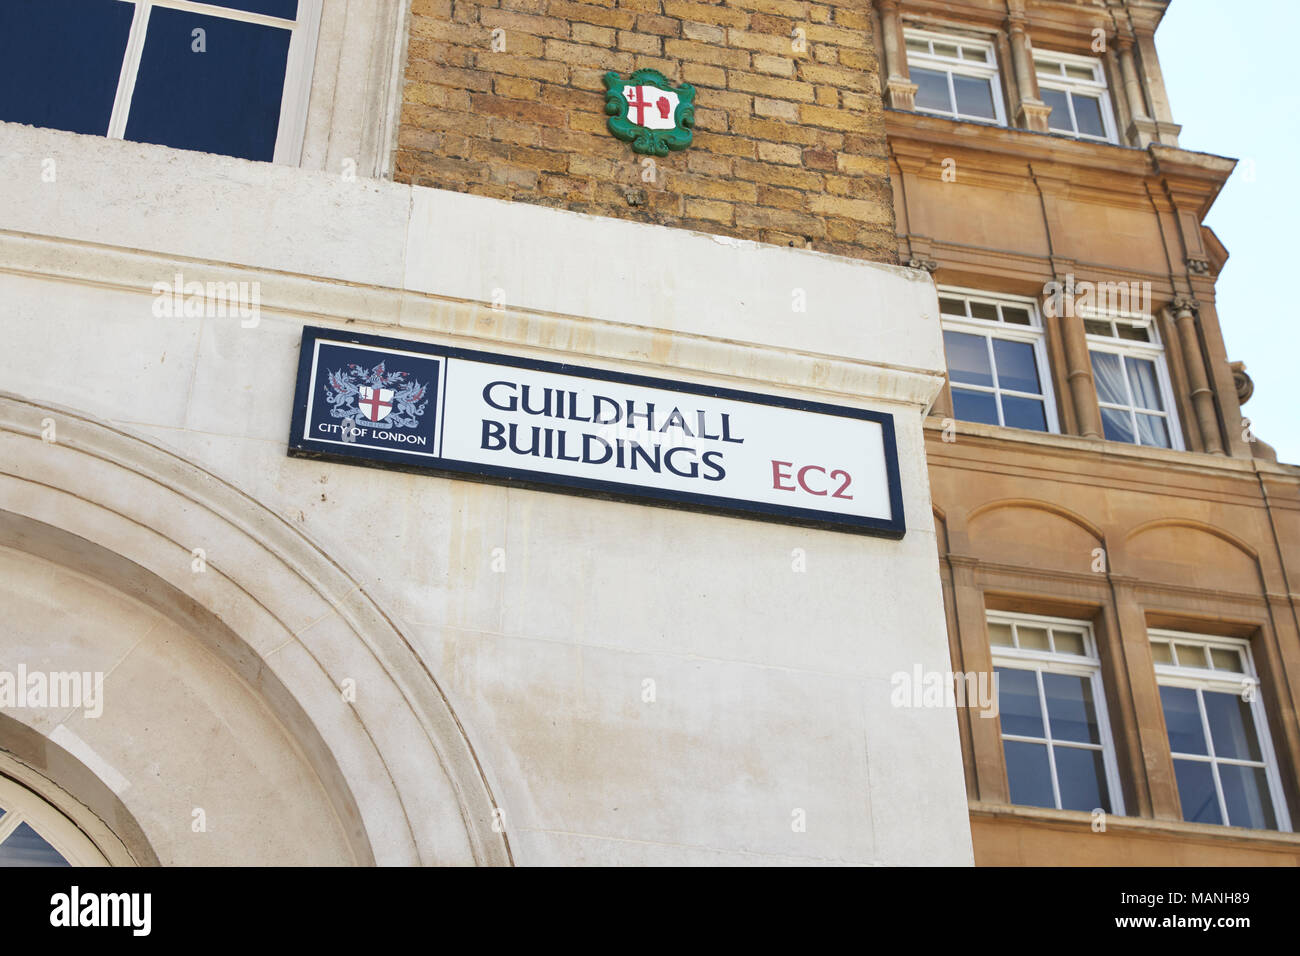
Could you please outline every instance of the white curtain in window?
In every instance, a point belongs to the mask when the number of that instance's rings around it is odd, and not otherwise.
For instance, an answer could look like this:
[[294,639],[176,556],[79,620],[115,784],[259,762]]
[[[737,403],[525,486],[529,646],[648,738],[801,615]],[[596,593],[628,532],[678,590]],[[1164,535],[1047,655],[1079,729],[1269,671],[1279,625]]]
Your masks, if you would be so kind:
[[1153,361],[1128,357],[1126,361],[1135,402],[1138,408],[1156,410],[1164,410],[1160,395],[1155,366]]
[[1126,406],[1129,404],[1124,382],[1123,366],[1119,356],[1112,353],[1092,352],[1092,363],[1098,396],[1101,402]]

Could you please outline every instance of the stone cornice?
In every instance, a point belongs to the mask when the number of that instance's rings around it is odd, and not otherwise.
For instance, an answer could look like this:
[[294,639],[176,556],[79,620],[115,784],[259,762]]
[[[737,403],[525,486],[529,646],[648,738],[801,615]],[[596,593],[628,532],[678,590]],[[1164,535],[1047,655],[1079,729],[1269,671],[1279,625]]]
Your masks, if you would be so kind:
[[884,113],[887,137],[896,154],[934,162],[959,150],[963,154],[962,173],[980,172],[1006,175],[1024,180],[1026,163],[1032,163],[1037,174],[1065,185],[1089,185],[1105,191],[1140,196],[1144,182],[1163,178],[1178,197],[1187,196],[1205,214],[1236,165],[1235,160],[1158,144],[1142,149],[1121,145],[1090,142],[1055,134],[955,120],[887,108]]
[[489,305],[410,291],[374,286],[50,238],[39,238],[0,231],[0,260],[9,273],[151,296],[153,284],[183,270],[188,278],[208,282],[259,281],[261,311],[306,321],[343,324],[386,335],[430,334],[465,347],[491,349],[503,347],[556,361],[571,361],[576,357],[664,374],[666,366],[650,356],[672,355],[671,375],[708,381],[723,379],[752,390],[770,390],[774,386],[815,393],[841,403],[860,404],[864,397],[927,409],[942,387],[944,378],[931,371],[855,361],[836,356],[558,314]]

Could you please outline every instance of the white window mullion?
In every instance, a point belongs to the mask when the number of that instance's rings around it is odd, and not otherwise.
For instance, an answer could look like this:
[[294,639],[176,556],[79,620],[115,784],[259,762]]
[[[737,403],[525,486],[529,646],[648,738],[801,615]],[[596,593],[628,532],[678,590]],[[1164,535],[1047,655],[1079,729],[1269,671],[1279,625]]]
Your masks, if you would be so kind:
[[109,139],[124,139],[130,106],[140,65],[150,12],[152,7],[152,0],[136,0],[135,8],[107,134]]
[[1223,792],[1208,716],[1203,697],[1204,690],[1198,686],[1195,691],[1203,727],[1211,770],[1222,821],[1224,825],[1232,825],[1229,816],[1225,798]]
[[1065,93],[1069,110],[1072,131],[1077,137],[1079,134],[1079,128],[1073,102],[1072,92],[1066,89]]
[[292,31],[286,66],[286,75],[273,162],[295,166],[299,164],[306,132],[312,77],[322,4],[316,0],[299,0],[298,23]]
[[22,822],[22,815],[16,810],[12,810],[0,817],[0,844],[2,844]]
[[1035,669],[1036,682],[1039,696],[1041,718],[1043,722],[1052,785],[1055,805],[1055,809],[1061,809],[1062,804],[1054,754],[1054,750],[1046,701],[1041,669]]
[[262,25],[290,29],[303,20],[303,7],[313,5],[310,0],[299,0],[299,17],[298,21],[257,13],[236,8],[205,3],[200,0],[149,0],[151,5],[176,9],[181,11]]
[[1132,389],[1127,366],[1128,357],[1120,353],[1121,372],[1125,388],[1127,403],[1126,411],[1130,420],[1135,445],[1142,445],[1136,413],[1136,400]]
[[1090,681],[1098,725],[1099,737],[1102,742],[1103,765],[1107,779],[1109,804],[1113,813],[1124,815],[1124,801],[1116,754],[1113,748],[1105,744],[1112,739],[1100,671],[1099,667],[1090,674]]
[[1002,407],[1000,381],[998,376],[993,345],[993,340],[991,336],[985,334],[986,351],[990,365],[991,374],[993,381],[993,391],[998,421],[999,426],[1005,426],[1005,420]]

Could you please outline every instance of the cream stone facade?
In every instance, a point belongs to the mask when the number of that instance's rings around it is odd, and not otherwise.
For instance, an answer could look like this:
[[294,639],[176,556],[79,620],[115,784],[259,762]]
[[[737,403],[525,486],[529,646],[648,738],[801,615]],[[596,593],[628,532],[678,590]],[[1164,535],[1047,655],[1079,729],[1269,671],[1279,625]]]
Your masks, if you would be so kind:
[[[103,672],[103,710],[6,707],[0,717],[0,773],[79,826],[96,850],[68,858],[142,864],[970,864],[972,850],[955,710],[890,706],[891,676],[905,670],[947,671],[948,653],[921,421],[943,383],[935,288],[925,272],[442,191],[6,124],[0,127],[0,320],[7,345],[0,382],[0,669]],[[309,323],[885,411],[895,416],[907,533],[899,540],[286,457],[301,329]],[[258,317],[158,315],[156,284],[166,286],[182,281],[258,283]],[[45,159],[58,170],[56,183],[40,182]],[[791,310],[794,290],[806,293],[806,312]]]

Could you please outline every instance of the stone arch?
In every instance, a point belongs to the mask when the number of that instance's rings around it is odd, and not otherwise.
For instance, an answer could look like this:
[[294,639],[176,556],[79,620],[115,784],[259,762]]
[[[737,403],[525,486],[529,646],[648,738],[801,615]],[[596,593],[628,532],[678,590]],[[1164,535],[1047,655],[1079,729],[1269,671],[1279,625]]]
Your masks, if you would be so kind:
[[1013,498],[989,502],[973,510],[967,518],[968,545],[972,555],[985,560],[1012,565],[1043,567],[1073,571],[1088,571],[1094,562],[1094,550],[1105,547],[1104,534],[1100,528],[1080,515],[1056,504],[1034,499]]
[[[333,819],[318,825],[339,837],[339,862],[394,864],[510,864],[507,836],[493,825],[495,800],[473,748],[435,679],[385,609],[337,561],[307,535],[231,484],[140,437],[75,411],[42,405],[0,392],[0,551],[29,560],[86,601],[118,602],[149,632],[137,646],[170,655],[168,677],[190,689],[217,734],[226,715],[282,732],[284,759],[302,764],[293,783],[320,795]],[[44,748],[25,743],[10,723],[0,723],[0,746],[31,767],[35,751],[55,756],[43,770],[60,786],[77,785],[67,749],[50,736],[67,722],[55,714],[22,714],[17,719],[44,737]],[[168,843],[159,815],[160,788],[119,782],[114,794],[140,833],[117,833],[126,845]],[[239,782],[218,779],[200,764],[168,783],[226,800]],[[159,716],[139,694],[125,694],[135,708],[111,715],[123,733],[142,733]],[[113,635],[105,633],[69,652],[75,660],[100,651]],[[41,605],[39,586],[22,592],[37,619],[59,604]],[[307,820],[285,819],[281,824],[301,827],[305,839],[317,839]],[[111,799],[75,791],[77,798],[106,808]],[[246,765],[269,760],[249,745]],[[354,680],[355,700],[345,700],[339,688]],[[53,642],[46,656],[57,670],[60,650]],[[0,623],[0,655],[12,636]],[[175,853],[158,853],[162,862],[177,861]],[[123,749],[120,759],[133,766],[133,754]]]
[[1166,517],[1147,521],[1128,531],[1124,539],[1123,572],[1154,581],[1247,593],[1258,593],[1262,587],[1257,551],[1248,543],[1225,530],[1192,518]]

